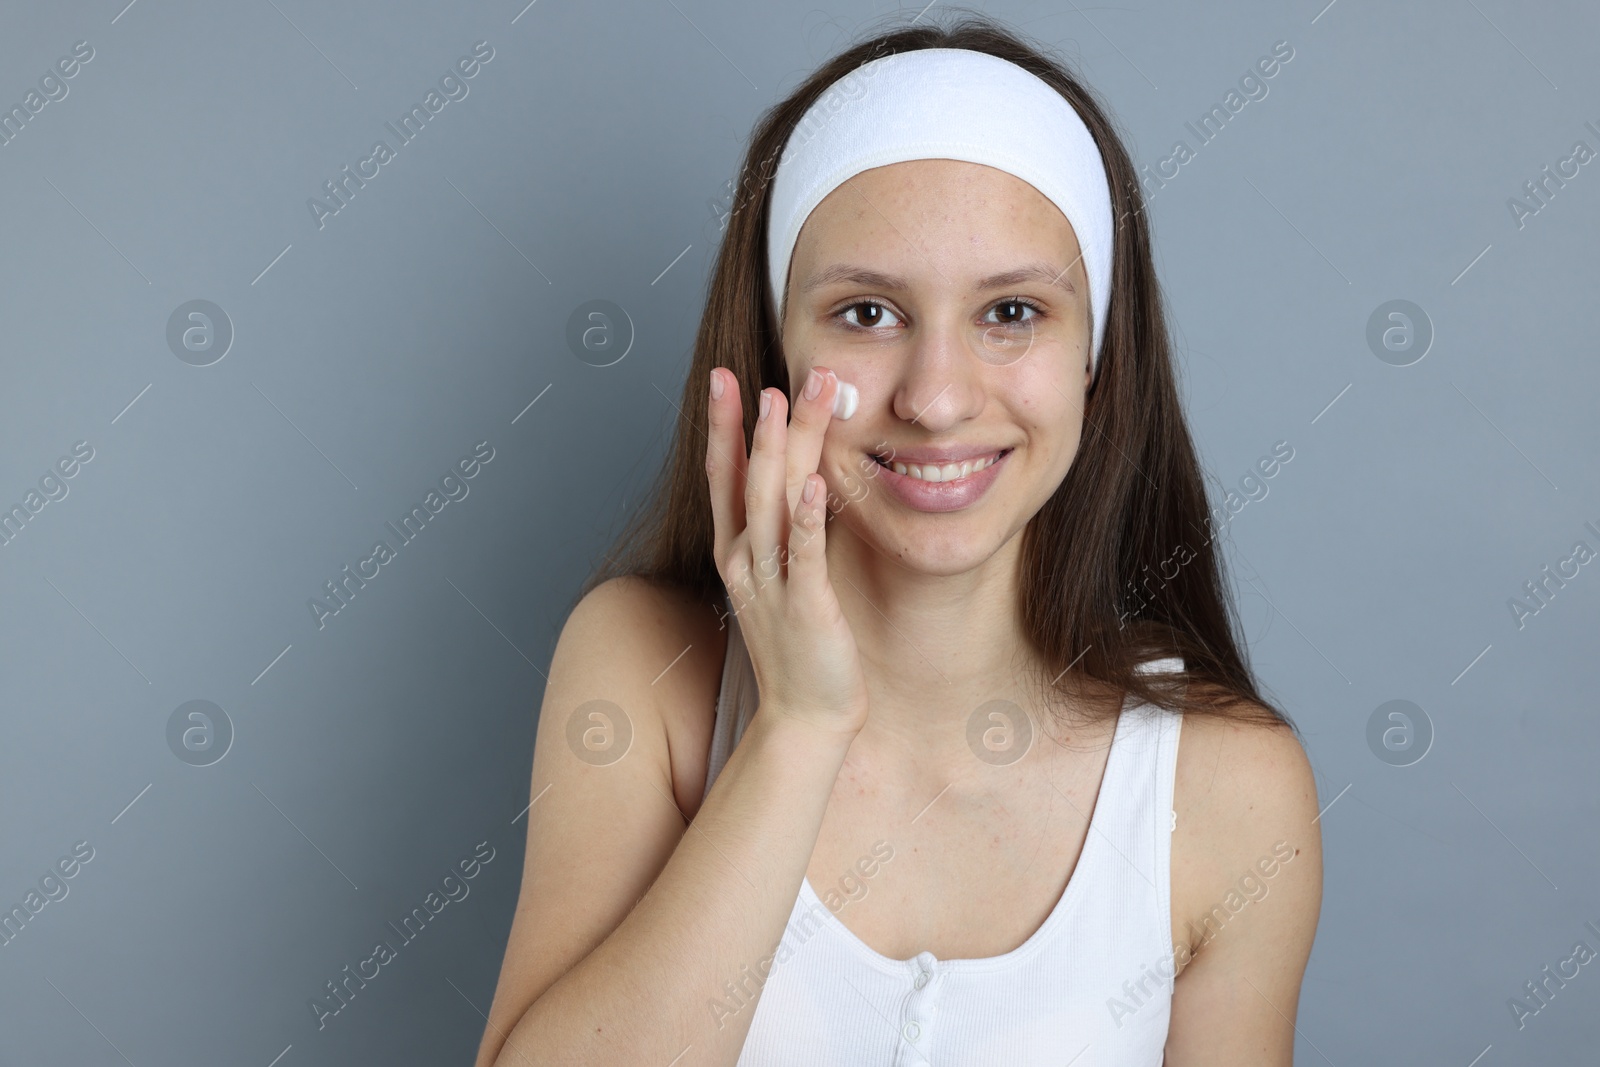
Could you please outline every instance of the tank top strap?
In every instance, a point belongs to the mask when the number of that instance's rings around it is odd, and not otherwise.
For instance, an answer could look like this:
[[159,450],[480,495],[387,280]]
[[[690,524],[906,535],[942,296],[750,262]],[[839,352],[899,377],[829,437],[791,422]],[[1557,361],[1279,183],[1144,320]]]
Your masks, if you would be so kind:
[[[1107,770],[1109,792],[1099,800],[1109,806],[1105,829],[1129,861],[1122,872],[1129,890],[1138,889],[1143,896],[1152,888],[1153,918],[1159,925],[1162,944],[1168,939],[1171,905],[1171,837],[1176,821],[1174,802],[1176,760],[1183,716],[1182,710],[1167,710],[1145,701],[1124,707],[1117,745],[1123,751],[1112,756],[1120,762],[1114,781]],[[1162,673],[1183,671],[1184,663],[1180,657],[1165,657],[1140,664],[1135,670],[1139,673]]]

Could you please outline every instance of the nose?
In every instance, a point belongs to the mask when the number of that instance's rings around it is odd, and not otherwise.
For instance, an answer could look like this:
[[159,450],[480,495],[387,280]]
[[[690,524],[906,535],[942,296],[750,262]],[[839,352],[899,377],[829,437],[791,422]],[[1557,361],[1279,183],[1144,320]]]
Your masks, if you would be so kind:
[[986,400],[982,372],[986,364],[971,351],[959,324],[921,325],[899,377],[893,399],[893,409],[897,416],[932,433],[944,432],[975,416],[982,411]]

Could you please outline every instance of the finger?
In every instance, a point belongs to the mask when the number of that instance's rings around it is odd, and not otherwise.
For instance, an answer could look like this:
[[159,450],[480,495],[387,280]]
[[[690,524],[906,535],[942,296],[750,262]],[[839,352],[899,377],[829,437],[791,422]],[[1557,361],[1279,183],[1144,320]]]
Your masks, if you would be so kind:
[[709,397],[706,466],[714,525],[714,555],[719,564],[727,559],[733,541],[743,532],[745,525],[744,491],[746,472],[742,408],[736,375],[725,369],[715,367],[710,374],[722,388],[722,397]]
[[[813,472],[802,477],[800,494],[794,511],[787,552],[788,584],[792,591],[817,593],[826,586],[825,530],[826,524],[825,504],[827,492],[825,478]],[[808,502],[805,498],[806,488],[812,489],[812,497]]]
[[[760,391],[757,408],[758,416],[746,471],[744,498],[747,540],[759,572],[768,573],[778,564],[777,551],[780,541],[786,537],[789,511],[785,493],[785,461],[788,403],[781,389],[770,387]],[[762,418],[760,411],[764,403],[768,413]]]
[[[826,430],[833,417],[833,405],[839,386],[838,378],[829,368],[817,366],[810,370],[800,384],[789,428],[786,476],[788,514],[792,515],[800,500],[801,490],[807,474],[818,470]],[[807,397],[806,393],[812,384],[813,374],[816,378],[816,397]]]

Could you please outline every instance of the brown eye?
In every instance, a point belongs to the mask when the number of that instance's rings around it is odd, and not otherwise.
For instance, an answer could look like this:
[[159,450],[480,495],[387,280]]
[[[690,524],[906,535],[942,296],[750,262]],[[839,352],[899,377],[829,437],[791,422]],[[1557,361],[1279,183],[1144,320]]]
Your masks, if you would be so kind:
[[[1030,324],[1043,313],[1034,303],[1028,300],[1019,298],[1001,301],[990,310],[1001,317],[997,325],[1005,326]],[[1033,313],[1027,317],[1022,317],[1029,312]]]
[[[884,319],[886,315],[898,322],[897,317],[883,305],[868,300],[851,305],[843,309],[840,313],[848,324],[863,329],[875,329],[885,324]],[[857,321],[849,321],[853,312]]]

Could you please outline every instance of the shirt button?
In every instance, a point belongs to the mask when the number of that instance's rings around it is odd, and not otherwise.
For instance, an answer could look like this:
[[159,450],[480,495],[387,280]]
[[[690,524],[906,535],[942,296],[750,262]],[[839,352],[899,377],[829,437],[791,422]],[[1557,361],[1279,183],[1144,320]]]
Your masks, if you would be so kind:
[[921,989],[926,985],[928,978],[927,972],[920,972],[914,980],[914,987],[917,989]]
[[903,1028],[903,1032],[906,1039],[913,1042],[917,1041],[920,1035],[920,1027],[918,1023],[914,1021],[908,1021]]

